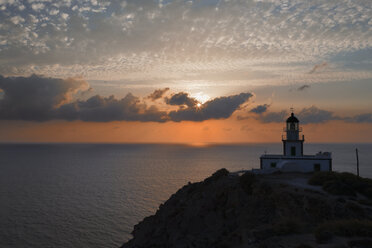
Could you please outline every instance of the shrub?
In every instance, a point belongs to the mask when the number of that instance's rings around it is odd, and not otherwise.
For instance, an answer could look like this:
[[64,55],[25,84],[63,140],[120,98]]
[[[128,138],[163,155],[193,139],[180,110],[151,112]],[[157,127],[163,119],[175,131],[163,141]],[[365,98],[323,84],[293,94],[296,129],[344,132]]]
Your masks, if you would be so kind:
[[348,237],[353,237],[357,236],[362,237],[372,237],[372,221],[366,220],[348,219],[350,220],[342,220],[327,222],[320,225],[315,231],[315,237],[318,243],[322,243],[326,242],[331,239],[333,234],[334,235]]
[[311,248],[313,247],[305,244],[301,244],[296,247],[297,248]]
[[370,187],[367,187],[361,190],[361,193],[367,197],[368,198],[372,200],[372,186],[368,186]]
[[246,173],[241,176],[240,175],[239,182],[243,190],[248,194],[252,194],[252,186],[256,181],[256,177],[253,173],[249,172],[246,172]]
[[283,235],[296,234],[300,233],[301,229],[301,223],[300,221],[293,218],[288,218],[280,221],[274,226],[274,232],[278,235]]
[[364,195],[370,199],[372,199],[372,179],[362,178],[350,173],[344,172],[345,173],[329,172],[318,172],[313,174],[313,176],[309,179],[308,183],[312,185],[318,185],[323,186],[324,190],[332,194],[341,195],[354,195],[358,192]]
[[216,171],[216,172],[212,174],[213,179],[214,178],[218,178],[226,176],[230,173],[229,172],[227,169],[223,168]]
[[340,181],[334,180],[330,181],[328,181],[323,184],[323,189],[329,193],[331,194],[338,195],[342,195],[355,196],[356,194],[353,188],[346,184]]
[[337,179],[337,176],[335,172],[317,172],[312,175],[313,176],[309,179],[308,183],[311,185],[318,185],[322,186],[325,182]]
[[269,195],[273,192],[273,188],[267,183],[265,182],[261,182],[263,183],[260,183],[258,187],[255,189],[255,193],[256,192],[262,195]]
[[368,199],[361,199],[357,201],[359,202],[357,203],[364,205],[372,206],[372,200]]
[[329,242],[333,237],[332,233],[326,230],[320,229],[316,229],[314,234],[315,236],[316,242],[320,244],[324,244]]
[[330,225],[335,229],[335,234],[340,236],[353,237],[351,236],[371,237],[372,235],[372,221],[368,220],[358,220],[354,219],[356,220],[351,220],[337,221]]
[[216,172],[212,174],[212,176],[205,179],[204,181],[207,185],[208,184],[213,181],[217,181],[219,179],[228,175],[229,173],[229,171],[227,169],[223,168],[216,171]]
[[345,204],[345,208],[346,208],[359,215],[363,216],[365,215],[365,211],[363,207],[360,206],[360,205],[353,202],[348,202]]
[[352,240],[347,242],[348,246],[351,247],[372,247],[372,240],[370,239],[364,239],[360,240]]

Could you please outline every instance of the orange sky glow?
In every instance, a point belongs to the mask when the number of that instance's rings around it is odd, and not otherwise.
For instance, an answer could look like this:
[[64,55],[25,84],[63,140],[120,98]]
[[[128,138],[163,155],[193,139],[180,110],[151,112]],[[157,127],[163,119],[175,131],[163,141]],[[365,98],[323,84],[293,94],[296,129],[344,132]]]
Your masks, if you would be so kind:
[[[234,120],[211,120],[202,122],[193,122],[187,121],[179,123],[170,122],[166,123],[117,122],[99,123],[75,121],[74,122],[56,121],[41,123],[12,121],[5,123],[1,123],[1,129],[0,133],[2,142],[53,142],[112,143],[171,143],[192,144],[199,145],[211,143],[272,143],[281,142],[282,131],[284,124],[278,123],[262,124],[257,121],[251,121],[245,124]],[[326,124],[311,124],[303,125],[303,132],[306,142],[322,143],[337,142],[370,142],[372,139],[371,124],[356,124],[346,123],[339,121],[333,121]]]

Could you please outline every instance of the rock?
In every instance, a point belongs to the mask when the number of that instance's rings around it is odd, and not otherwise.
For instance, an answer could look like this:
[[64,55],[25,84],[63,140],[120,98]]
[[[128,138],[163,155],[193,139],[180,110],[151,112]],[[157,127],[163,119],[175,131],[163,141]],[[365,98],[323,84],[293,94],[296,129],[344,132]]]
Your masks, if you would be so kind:
[[[290,176],[288,174],[264,175],[255,175],[248,173],[241,176],[229,174],[227,170],[223,169],[218,171],[202,182],[186,185],[159,207],[155,215],[146,218],[134,227],[133,238],[121,246],[125,248],[176,247],[182,248],[195,247],[288,247],[318,247],[317,240],[313,233],[320,224],[329,221],[348,219],[371,220],[372,216],[369,206],[338,196],[331,195],[326,192],[286,184],[282,178]],[[360,247],[368,243],[367,239],[351,240],[352,237],[344,238],[333,238],[328,240],[326,236],[319,241],[330,242],[338,242],[337,245]],[[309,174],[301,174],[292,176],[310,178]],[[330,236],[334,236],[330,231]]]

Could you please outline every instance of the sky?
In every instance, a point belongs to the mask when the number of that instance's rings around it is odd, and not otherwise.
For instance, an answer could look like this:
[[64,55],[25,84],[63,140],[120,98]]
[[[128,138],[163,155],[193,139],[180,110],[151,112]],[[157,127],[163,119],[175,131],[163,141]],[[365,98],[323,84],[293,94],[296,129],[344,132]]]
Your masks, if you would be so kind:
[[0,0],[0,142],[77,142],[140,143],[188,143],[192,144],[225,143],[280,142],[285,120],[293,109],[303,128],[307,142],[372,142],[372,6],[370,0],[244,0],[138,0],[116,1],[78,0]]

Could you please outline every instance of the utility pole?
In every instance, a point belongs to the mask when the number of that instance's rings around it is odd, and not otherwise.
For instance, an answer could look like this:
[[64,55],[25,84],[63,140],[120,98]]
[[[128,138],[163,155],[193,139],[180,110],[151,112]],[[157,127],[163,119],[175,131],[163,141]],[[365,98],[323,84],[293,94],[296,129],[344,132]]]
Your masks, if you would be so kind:
[[356,153],[357,167],[357,175],[359,178],[359,161],[358,154],[358,150],[356,147]]

